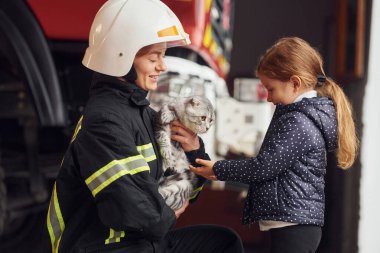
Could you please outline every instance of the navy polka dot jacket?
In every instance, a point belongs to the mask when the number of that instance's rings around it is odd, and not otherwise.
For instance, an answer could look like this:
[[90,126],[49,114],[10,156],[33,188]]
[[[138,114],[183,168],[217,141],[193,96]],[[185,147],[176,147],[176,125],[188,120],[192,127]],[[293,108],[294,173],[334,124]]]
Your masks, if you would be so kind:
[[313,224],[321,226],[324,224],[324,214],[325,200],[324,191],[326,167],[326,152],[335,150],[337,146],[337,129],[336,112],[332,101],[326,97],[316,97],[312,98],[305,98],[298,102],[288,105],[279,105],[276,109],[260,150],[256,157],[243,160],[228,160],[217,161],[213,168],[218,180],[239,182],[249,184],[249,190],[244,209],[243,224],[247,224],[261,220],[275,220],[303,224]]

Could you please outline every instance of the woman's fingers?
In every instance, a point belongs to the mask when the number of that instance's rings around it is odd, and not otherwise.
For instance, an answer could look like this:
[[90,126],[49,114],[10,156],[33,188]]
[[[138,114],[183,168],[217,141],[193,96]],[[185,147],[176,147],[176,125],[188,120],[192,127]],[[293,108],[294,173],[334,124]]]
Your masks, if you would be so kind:
[[184,212],[189,205],[189,199],[187,199],[183,206],[179,209],[175,211],[176,218],[178,219],[183,212],[184,214]]
[[191,131],[186,128],[178,121],[174,121],[171,125],[171,139],[180,143],[184,151],[186,152],[199,149],[200,148],[200,144],[198,136]]
[[196,134],[191,130],[182,124],[180,121],[176,120],[171,123],[171,128],[172,132],[175,132],[183,135],[184,134],[190,134],[188,135],[192,136]]

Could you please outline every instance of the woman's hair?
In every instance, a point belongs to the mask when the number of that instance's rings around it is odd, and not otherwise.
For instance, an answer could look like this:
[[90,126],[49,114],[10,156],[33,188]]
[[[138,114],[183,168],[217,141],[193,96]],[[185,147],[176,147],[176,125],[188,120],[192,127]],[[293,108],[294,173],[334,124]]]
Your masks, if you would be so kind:
[[[130,70],[124,77],[124,78],[127,82],[134,83],[136,82],[137,78],[137,74],[136,70],[134,66],[134,64],[133,63]],[[149,45],[142,48],[137,52],[135,57],[141,56],[147,54],[149,50],[151,45]]]
[[[287,37],[279,40],[271,47],[270,47],[260,59],[256,71],[256,75],[263,75],[269,78],[284,81],[288,81],[294,75],[298,76],[303,84],[307,87],[315,89],[319,96],[327,96],[333,100],[337,112],[338,132],[338,153],[337,151],[338,164],[341,168],[346,169],[352,166],[356,158],[358,146],[358,141],[356,133],[355,126],[352,115],[352,109],[351,105],[340,86],[330,78],[325,77],[325,73],[323,67],[323,61],[319,52],[312,47],[305,41],[296,37]],[[322,83],[317,78],[322,76]]]

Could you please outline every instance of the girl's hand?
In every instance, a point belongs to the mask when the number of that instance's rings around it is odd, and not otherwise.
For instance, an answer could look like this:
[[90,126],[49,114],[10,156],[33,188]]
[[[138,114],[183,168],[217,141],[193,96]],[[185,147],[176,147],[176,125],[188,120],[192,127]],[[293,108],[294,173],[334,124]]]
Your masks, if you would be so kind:
[[189,205],[189,199],[187,199],[187,200],[181,208],[175,211],[175,215],[177,219],[179,218],[182,213],[184,213],[184,212]]
[[191,165],[189,166],[190,170],[196,174],[201,176],[207,179],[211,180],[216,181],[217,179],[214,173],[213,168],[213,167],[215,163],[214,161],[205,160],[201,159],[196,159],[196,163],[197,163],[203,166],[199,167],[195,167]]
[[175,120],[170,124],[171,128],[171,139],[180,143],[184,151],[187,152],[199,149],[200,147],[199,139],[197,135],[189,129],[185,127],[182,123],[177,120]]

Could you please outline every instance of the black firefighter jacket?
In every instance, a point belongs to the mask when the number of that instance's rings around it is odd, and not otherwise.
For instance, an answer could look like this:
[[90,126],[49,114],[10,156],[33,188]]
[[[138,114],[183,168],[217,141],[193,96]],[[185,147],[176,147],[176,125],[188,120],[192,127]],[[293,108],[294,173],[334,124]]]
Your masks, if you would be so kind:
[[[78,123],[55,183],[49,207],[46,227],[49,240],[48,252],[102,252],[106,249],[117,248],[122,248],[125,243],[140,241],[147,247],[153,248],[153,242],[160,241],[174,225],[176,220],[174,212],[167,206],[158,191],[158,180],[162,173],[158,148],[154,138],[153,127],[153,119],[155,112],[148,106],[149,102],[145,98],[147,93],[133,84],[128,84],[113,77],[95,74],[88,103]],[[192,160],[197,156],[207,158],[202,144],[202,150],[190,152],[187,157]]]
[[324,221],[325,196],[324,192],[326,168],[327,164],[326,155],[327,151],[334,151],[337,147],[338,136],[336,114],[333,102],[326,97],[316,97],[312,98],[305,98],[298,102],[287,105],[278,105],[274,114],[260,150],[257,156],[249,159],[237,161],[219,161],[214,164],[214,171],[219,180],[244,182],[250,185],[244,211],[243,223],[246,224],[261,220],[274,220],[302,224],[310,224],[322,226]]

